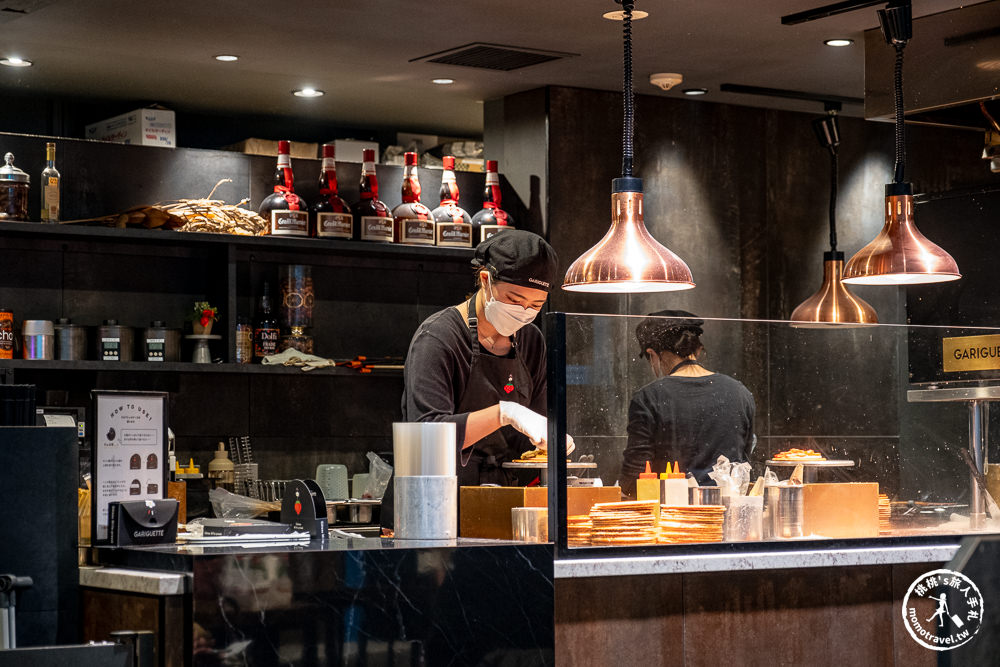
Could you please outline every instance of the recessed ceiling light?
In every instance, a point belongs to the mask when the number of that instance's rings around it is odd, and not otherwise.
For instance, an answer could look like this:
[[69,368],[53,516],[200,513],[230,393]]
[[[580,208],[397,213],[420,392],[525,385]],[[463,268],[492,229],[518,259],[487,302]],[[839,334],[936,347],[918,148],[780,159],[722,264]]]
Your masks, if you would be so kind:
[[11,67],[28,67],[33,65],[32,61],[26,60],[16,56],[11,56],[0,59],[0,64]]
[[308,98],[319,97],[325,95],[324,91],[316,89],[309,87],[305,87],[307,88],[293,90],[292,94],[298,97],[303,97]]
[[704,95],[709,91],[705,88],[689,88],[682,90],[683,94],[690,96],[697,96]]
[[[620,11],[613,11],[605,13],[602,15],[604,19],[622,21],[624,18],[624,12],[619,10]],[[632,20],[638,20],[643,19],[649,16],[648,12],[640,10],[633,10],[632,15]]]
[[239,60],[239,56],[230,54],[220,54],[213,57],[218,61],[225,62],[234,62]]
[[825,45],[833,47],[844,47],[852,45],[854,42],[854,40],[845,38],[835,38],[831,39],[824,40]]
[[448,78],[436,78],[432,80],[432,83],[442,85],[446,85],[453,84],[455,80]]

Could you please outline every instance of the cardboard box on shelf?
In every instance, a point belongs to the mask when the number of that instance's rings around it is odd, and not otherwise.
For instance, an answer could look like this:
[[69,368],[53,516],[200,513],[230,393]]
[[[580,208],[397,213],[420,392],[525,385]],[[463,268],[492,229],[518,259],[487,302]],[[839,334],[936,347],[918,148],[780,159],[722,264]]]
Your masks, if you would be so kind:
[[485,160],[478,158],[456,158],[455,163],[455,171],[471,172],[478,173],[485,173]]
[[85,138],[95,140],[126,144],[167,147],[172,148],[176,147],[175,111],[161,109],[143,109],[132,111],[85,126]]
[[334,141],[335,147],[336,160],[344,162],[354,162],[359,163],[363,162],[363,150],[368,149],[374,150],[377,162],[381,160],[378,142],[354,140],[355,139],[338,139]]
[[[511,507],[546,507],[548,488],[539,486],[531,487],[502,487],[464,486],[459,488],[460,496],[460,537],[469,537],[493,539],[513,539]],[[587,514],[595,503],[621,501],[621,487],[567,487],[567,515]]]
[[[278,152],[278,141],[255,138],[250,138],[222,148],[226,150],[247,154],[276,157]],[[298,159],[317,159],[319,155],[319,145],[315,143],[290,141],[290,156]]]

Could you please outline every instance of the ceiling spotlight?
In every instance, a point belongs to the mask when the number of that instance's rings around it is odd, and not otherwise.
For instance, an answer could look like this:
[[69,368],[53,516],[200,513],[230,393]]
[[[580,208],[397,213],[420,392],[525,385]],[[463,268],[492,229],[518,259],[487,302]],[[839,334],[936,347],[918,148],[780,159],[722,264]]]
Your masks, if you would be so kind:
[[854,42],[854,40],[845,38],[835,38],[831,39],[824,40],[825,45],[833,47],[844,47],[852,45]]
[[[613,11],[605,13],[601,16],[606,19],[611,20],[623,21],[625,16],[625,12],[620,10],[618,11]],[[631,20],[638,20],[643,19],[649,16],[648,12],[637,10],[632,10]]]
[[0,58],[0,65],[12,67],[28,67],[33,65],[32,61],[23,59],[15,56]]
[[301,89],[293,90],[292,93],[294,96],[308,98],[320,97],[326,94],[324,91],[316,89],[309,87]]
[[214,56],[214,59],[221,62],[234,62],[239,60],[239,56],[230,54],[220,54]]
[[707,94],[708,90],[705,88],[691,88],[687,89],[682,89],[683,94],[690,96],[698,96]]
[[454,80],[450,78],[436,78],[432,80],[432,83],[440,85],[446,85],[453,84]]

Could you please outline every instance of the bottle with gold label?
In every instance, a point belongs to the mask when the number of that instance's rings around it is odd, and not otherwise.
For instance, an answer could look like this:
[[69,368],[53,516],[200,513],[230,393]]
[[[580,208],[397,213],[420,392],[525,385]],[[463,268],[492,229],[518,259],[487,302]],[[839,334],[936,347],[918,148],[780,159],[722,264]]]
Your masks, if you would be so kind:
[[487,170],[482,209],[474,215],[471,222],[473,226],[474,244],[486,240],[500,231],[513,228],[513,222],[509,215],[501,207],[501,191],[498,170],[498,161],[488,159],[486,164]]
[[405,162],[404,173],[401,191],[402,202],[392,210],[395,228],[395,241],[402,244],[435,245],[435,223],[430,209],[420,202],[421,189],[417,170],[418,156],[416,152],[406,152],[404,156]]
[[309,216],[307,203],[294,191],[294,179],[290,155],[290,142],[282,139],[278,144],[278,153],[276,170],[274,178],[274,191],[261,202],[258,213],[269,225],[267,233],[276,236],[309,236]]
[[375,165],[375,151],[371,149],[363,149],[363,164],[361,178],[359,186],[359,200],[352,207],[352,211],[355,221],[356,239],[364,241],[387,242],[391,244],[394,240],[394,226],[392,214],[389,209],[378,197],[378,183]]
[[444,156],[442,178],[440,190],[440,205],[431,212],[436,224],[437,240],[437,246],[472,247],[472,228],[470,215],[458,205],[459,191],[454,171],[455,160],[454,156]]
[[55,165],[55,143],[49,142],[46,146],[46,155],[47,165],[41,175],[41,203],[40,218],[43,223],[57,223],[60,218],[60,174]]

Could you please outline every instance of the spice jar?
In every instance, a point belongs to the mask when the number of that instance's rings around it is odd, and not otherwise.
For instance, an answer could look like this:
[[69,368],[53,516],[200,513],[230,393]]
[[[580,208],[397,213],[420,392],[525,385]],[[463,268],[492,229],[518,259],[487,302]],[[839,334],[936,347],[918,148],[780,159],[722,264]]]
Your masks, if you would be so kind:
[[7,220],[28,221],[28,196],[30,176],[13,165],[14,155],[8,152],[4,157],[5,164],[0,169],[0,220]]
[[291,328],[291,332],[281,336],[279,347],[279,351],[284,351],[288,349],[294,349],[309,354],[314,354],[314,344],[313,337],[304,333],[304,328],[296,326]]

